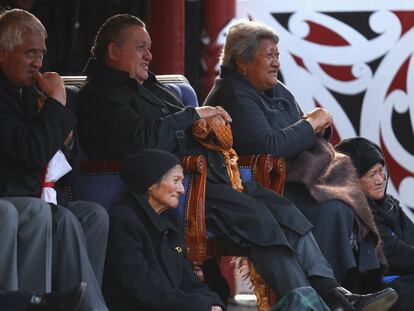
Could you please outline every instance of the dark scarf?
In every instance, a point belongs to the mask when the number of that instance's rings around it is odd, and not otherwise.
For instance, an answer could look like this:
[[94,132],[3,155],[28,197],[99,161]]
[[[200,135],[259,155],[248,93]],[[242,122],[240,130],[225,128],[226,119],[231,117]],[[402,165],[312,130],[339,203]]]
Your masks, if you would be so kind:
[[289,163],[287,171],[286,182],[295,182],[303,184],[307,187],[311,196],[319,203],[334,199],[342,201],[351,207],[356,216],[358,235],[358,239],[361,241],[371,232],[377,245],[376,249],[378,257],[381,263],[385,264],[386,260],[382,248],[378,230],[375,224],[373,216],[365,195],[361,188],[361,185],[355,169],[349,157],[341,153],[337,153],[329,143],[323,139],[319,139],[315,146],[311,149],[304,151]]

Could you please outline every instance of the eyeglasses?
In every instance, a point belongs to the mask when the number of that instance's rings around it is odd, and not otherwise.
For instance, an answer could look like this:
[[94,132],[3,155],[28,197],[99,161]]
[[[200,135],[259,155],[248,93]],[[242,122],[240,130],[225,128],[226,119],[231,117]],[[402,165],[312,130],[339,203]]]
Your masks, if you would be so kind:
[[40,59],[43,60],[45,53],[46,55],[46,50],[31,50],[24,53],[26,58],[32,61],[36,59]]

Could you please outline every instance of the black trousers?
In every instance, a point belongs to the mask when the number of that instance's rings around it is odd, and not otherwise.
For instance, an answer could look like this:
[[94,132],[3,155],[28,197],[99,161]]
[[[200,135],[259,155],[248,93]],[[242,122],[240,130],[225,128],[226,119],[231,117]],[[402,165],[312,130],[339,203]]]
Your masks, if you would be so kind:
[[253,262],[254,266],[267,283],[279,297],[281,297],[293,290],[300,287],[307,286],[311,286],[309,279],[311,276],[321,277],[332,280],[332,284],[336,283],[331,267],[321,252],[311,232],[309,232],[302,236],[287,228],[283,227],[286,236],[293,250],[285,246],[257,247],[250,248],[250,258]]

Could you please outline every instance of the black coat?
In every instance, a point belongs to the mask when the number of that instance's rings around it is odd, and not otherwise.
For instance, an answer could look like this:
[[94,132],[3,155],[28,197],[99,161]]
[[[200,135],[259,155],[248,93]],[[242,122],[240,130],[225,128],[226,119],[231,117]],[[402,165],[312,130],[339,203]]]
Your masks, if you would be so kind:
[[213,305],[224,307],[217,295],[209,290],[207,286],[201,282],[193,271],[189,262],[185,259],[182,233],[175,211],[167,211],[157,215],[143,195],[127,194],[122,203],[110,209],[110,226],[103,287],[105,298],[110,310],[117,311],[142,311],[157,310],[161,311],[190,310],[210,311]]
[[[278,157],[289,159],[296,156],[302,151],[312,147],[316,142],[317,138],[310,123],[302,119],[303,112],[290,91],[280,82],[275,87],[264,93],[259,91],[245,78],[233,70],[223,66],[220,75],[216,80],[213,88],[205,100],[204,105],[213,106],[220,105],[231,114],[235,148],[240,154],[268,153]],[[330,129],[325,133],[329,137]]]
[[[357,241],[357,234],[354,227],[355,217],[352,208],[344,202],[336,199],[319,203],[312,198],[308,190],[303,184],[295,183],[290,183],[286,185],[286,197],[291,200],[314,225],[312,231],[324,256],[332,266],[336,280],[340,283],[343,283],[348,272],[355,267],[356,273],[367,273],[380,268],[380,264],[376,255],[375,248],[374,238],[370,232],[362,241]],[[336,238],[332,244],[332,238],[333,234]]]
[[[209,229],[218,234],[223,234],[238,244],[246,246],[255,245],[288,245],[280,225],[286,226],[302,235],[313,227],[308,220],[287,200],[253,182],[245,184],[245,193],[240,193],[231,188],[223,158],[219,153],[205,150],[192,139],[191,129],[193,122],[199,118],[194,108],[184,108],[182,102],[151,75],[142,86],[129,78],[128,73],[111,69],[92,60],[87,67],[88,78],[87,82],[80,92],[81,99],[80,108],[80,139],[87,152],[89,157],[96,159],[109,158],[120,158],[141,148],[154,147],[181,155],[186,154],[205,154],[208,164],[206,196],[206,212]],[[183,131],[185,138],[182,142],[185,147],[180,150],[180,144],[175,134],[179,130]]]
[[57,151],[63,146],[64,142],[71,130],[75,128],[78,119],[64,106],[52,98],[48,98],[42,110],[38,114],[37,107],[38,93],[31,87],[20,90],[13,87],[4,75],[0,72],[0,196],[31,196],[38,197],[40,193],[40,175],[42,170]]
[[387,194],[383,200],[379,201],[368,200],[373,212],[375,222],[378,228],[383,244],[384,251],[389,264],[389,274],[405,275],[410,274],[414,274],[414,225],[411,221],[405,214],[399,204],[398,200]]

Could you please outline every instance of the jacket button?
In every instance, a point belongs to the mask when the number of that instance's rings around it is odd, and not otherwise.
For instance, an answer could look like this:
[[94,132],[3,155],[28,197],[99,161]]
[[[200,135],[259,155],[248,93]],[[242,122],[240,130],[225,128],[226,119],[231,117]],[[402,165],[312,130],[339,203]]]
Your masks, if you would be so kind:
[[277,108],[280,110],[283,110],[284,108],[283,103],[282,102],[278,102]]
[[161,112],[164,114],[169,114],[169,109],[165,107],[161,109]]

